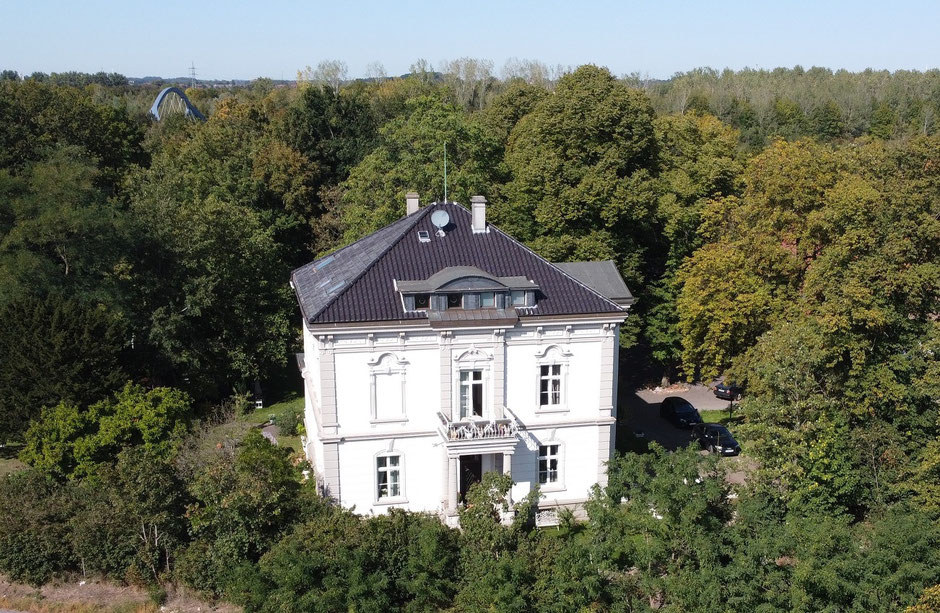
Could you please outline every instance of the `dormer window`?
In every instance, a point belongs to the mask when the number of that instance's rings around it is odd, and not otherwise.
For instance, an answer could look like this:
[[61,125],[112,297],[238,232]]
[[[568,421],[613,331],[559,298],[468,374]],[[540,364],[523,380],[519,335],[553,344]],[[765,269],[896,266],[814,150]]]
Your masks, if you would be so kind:
[[[450,310],[476,311],[481,310],[500,310],[512,307],[533,307],[538,286],[531,280],[523,276],[495,276],[478,268],[467,266],[453,266],[442,269],[425,280],[398,280],[394,282],[401,296],[405,312],[427,311],[429,315]],[[482,316],[491,319],[496,315],[489,313]],[[458,317],[457,312],[447,318]]]

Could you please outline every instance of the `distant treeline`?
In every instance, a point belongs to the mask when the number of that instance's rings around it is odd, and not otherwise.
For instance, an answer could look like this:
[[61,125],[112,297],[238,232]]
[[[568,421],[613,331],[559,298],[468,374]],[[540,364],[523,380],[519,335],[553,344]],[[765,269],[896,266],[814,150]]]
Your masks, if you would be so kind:
[[768,138],[780,137],[790,139],[809,137],[825,140],[853,138],[868,134],[881,138],[917,134],[933,134],[937,129],[940,110],[940,70],[916,71],[873,71],[853,72],[816,67],[806,70],[798,66],[792,69],[721,71],[705,68],[678,74],[667,81],[647,82],[635,75],[627,81],[646,90],[658,112],[681,113],[691,110],[712,113],[741,131],[741,140],[753,148],[765,145]]
[[[932,134],[937,130],[940,111],[940,69],[854,72],[818,67],[807,69],[797,66],[792,68],[725,70],[699,68],[664,79],[651,79],[635,73],[621,77],[627,85],[646,91],[657,113],[683,113],[690,110],[713,114],[740,131],[741,142],[749,148],[760,148],[776,137],[790,139],[809,137],[825,141],[854,138],[869,134],[883,139],[914,134]],[[412,77],[449,86],[460,103],[469,108],[483,108],[513,81],[521,79],[549,90],[565,73],[572,71],[571,67],[548,67],[538,62],[511,60],[505,64],[500,77],[494,76],[492,61],[464,58],[445,63],[437,69],[420,59],[402,79]],[[130,80],[120,73],[86,73],[71,71],[51,74],[36,72],[21,78],[75,87],[94,85],[121,87],[131,83],[142,87],[168,84],[189,85],[190,79],[151,77]],[[372,84],[390,79],[379,66],[363,79],[350,80],[342,62],[323,62],[319,70],[322,79],[325,66],[347,87],[355,81]],[[262,79],[253,81],[235,80],[196,81],[201,88],[252,88],[260,84],[291,85],[296,81]],[[20,79],[16,71],[4,70],[0,79]],[[318,71],[307,69],[308,79]]]

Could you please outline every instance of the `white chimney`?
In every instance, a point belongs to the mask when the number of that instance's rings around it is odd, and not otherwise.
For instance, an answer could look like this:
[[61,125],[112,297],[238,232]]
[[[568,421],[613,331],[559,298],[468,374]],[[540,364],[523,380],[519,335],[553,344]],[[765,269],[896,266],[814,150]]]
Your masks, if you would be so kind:
[[408,192],[406,195],[406,214],[410,215],[417,212],[419,208],[419,194],[415,192]]
[[477,195],[471,197],[472,225],[472,229],[473,233],[482,233],[487,232],[486,223],[486,201],[485,197]]

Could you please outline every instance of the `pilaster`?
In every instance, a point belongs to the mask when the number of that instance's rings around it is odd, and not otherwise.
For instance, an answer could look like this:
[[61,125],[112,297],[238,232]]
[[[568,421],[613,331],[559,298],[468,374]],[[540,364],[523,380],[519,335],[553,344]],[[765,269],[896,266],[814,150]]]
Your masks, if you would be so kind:
[[453,396],[452,389],[452,333],[449,331],[443,331],[439,333],[440,355],[440,388],[441,392],[440,403],[440,412],[447,416],[452,420],[456,419],[453,414],[452,405],[452,400]]
[[505,417],[504,410],[506,400],[505,391],[506,381],[505,377],[506,369],[506,347],[505,330],[498,329],[493,331],[493,353],[494,357],[493,370],[493,402],[494,412],[497,419],[501,419]]

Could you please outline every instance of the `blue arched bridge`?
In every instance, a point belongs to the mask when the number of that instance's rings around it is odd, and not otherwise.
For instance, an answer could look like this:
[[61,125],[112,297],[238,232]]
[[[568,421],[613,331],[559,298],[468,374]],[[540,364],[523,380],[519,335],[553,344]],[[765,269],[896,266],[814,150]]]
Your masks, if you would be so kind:
[[151,115],[159,121],[169,114],[182,113],[188,117],[205,121],[206,117],[195,107],[180,88],[176,87],[167,87],[162,90],[156,98],[150,110]]

